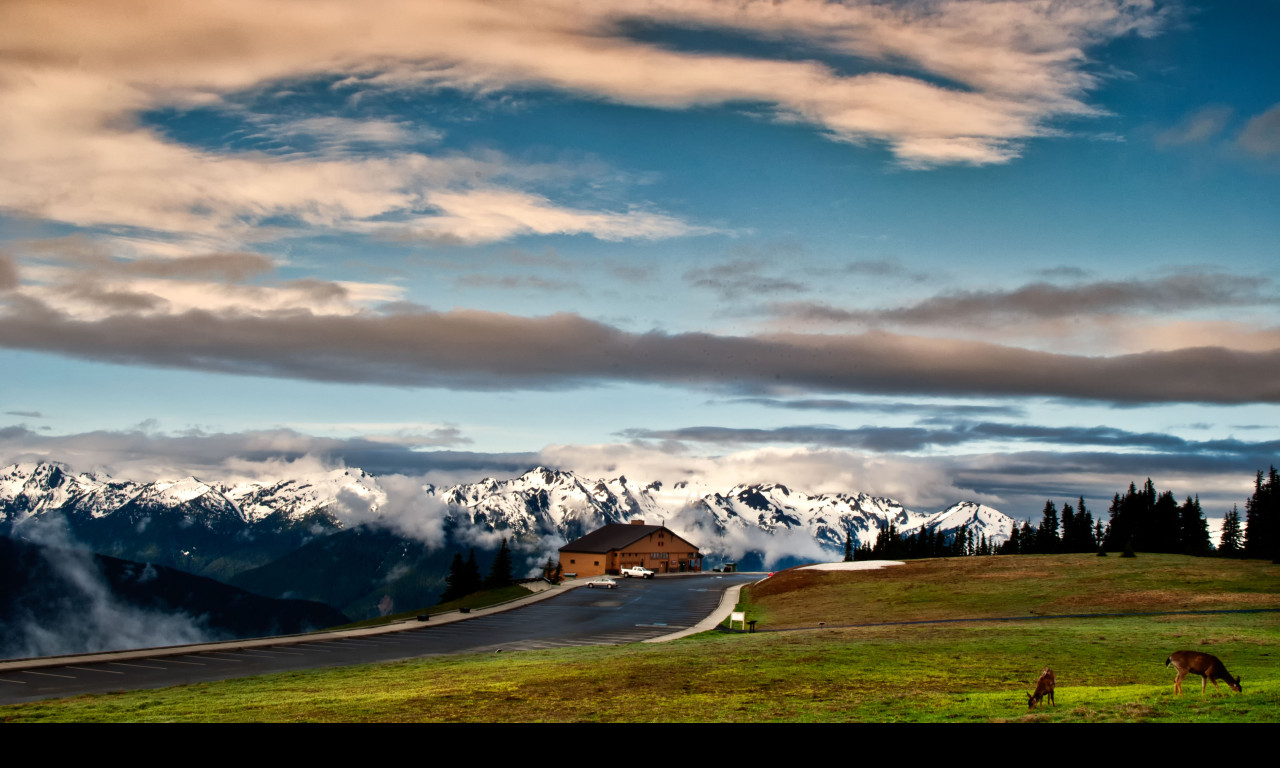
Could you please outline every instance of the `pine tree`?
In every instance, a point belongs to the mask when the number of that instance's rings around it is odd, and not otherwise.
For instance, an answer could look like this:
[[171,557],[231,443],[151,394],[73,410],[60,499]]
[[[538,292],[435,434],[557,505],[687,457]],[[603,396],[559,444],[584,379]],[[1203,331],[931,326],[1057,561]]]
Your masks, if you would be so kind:
[[1042,514],[1042,522],[1038,530],[1037,543],[1037,551],[1044,554],[1055,554],[1059,549],[1060,544],[1059,529],[1059,523],[1055,502],[1048,500]]
[[1233,505],[1232,509],[1224,517],[1223,526],[1218,549],[1219,553],[1228,557],[1238,556],[1242,549],[1242,535],[1239,514],[1237,505]]
[[465,564],[463,571],[463,595],[470,594],[480,590],[482,587],[482,579],[475,555],[474,546],[469,551],[469,557]]
[[1101,528],[1100,523],[1095,533],[1095,525],[1090,511],[1086,507],[1082,495],[1078,500],[1077,519],[1081,534],[1079,538],[1081,552],[1093,551],[1098,545],[1101,539]]
[[1244,536],[1244,549],[1246,557],[1255,558],[1270,558],[1280,563],[1280,489],[1280,474],[1273,465],[1264,482],[1261,470],[1257,474],[1254,494],[1246,503],[1246,522]]
[[1194,500],[1188,496],[1186,501],[1179,510],[1179,536],[1180,550],[1183,554],[1194,555],[1206,555],[1212,549],[1207,524],[1202,512],[1198,496]]
[[501,542],[501,546],[494,560],[489,575],[484,579],[483,589],[497,589],[513,585],[511,554],[507,544],[507,540],[504,536]]
[[851,533],[846,530],[845,552],[844,555],[844,562],[853,562],[853,547]]
[[1011,527],[1011,532],[1009,537],[998,549],[998,554],[1011,554],[1015,555],[1020,553],[1019,542],[1019,529],[1016,524]]
[[465,581],[464,571],[465,567],[461,554],[456,552],[450,567],[449,574],[446,578],[446,589],[439,599],[439,603],[446,603],[462,597],[467,593],[461,592]]
[[1150,542],[1146,550],[1165,553],[1182,553],[1179,506],[1171,490],[1159,494],[1152,511],[1152,535],[1146,537]]
[[1035,554],[1039,552],[1037,545],[1037,529],[1033,526],[1031,526],[1029,520],[1024,520],[1021,528],[1019,540],[1021,554]]
[[1063,503],[1061,515],[1061,536],[1059,552],[1072,552],[1077,551],[1076,537],[1078,532],[1076,516],[1072,505],[1068,502]]

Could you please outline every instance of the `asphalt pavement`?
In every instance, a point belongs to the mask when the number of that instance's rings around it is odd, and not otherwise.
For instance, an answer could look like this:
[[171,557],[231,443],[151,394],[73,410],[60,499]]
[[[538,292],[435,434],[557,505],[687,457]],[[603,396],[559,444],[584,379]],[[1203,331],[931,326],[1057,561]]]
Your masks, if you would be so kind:
[[679,574],[647,580],[618,578],[618,589],[584,589],[585,580],[574,581],[501,606],[434,616],[426,623],[412,620],[376,627],[267,638],[0,662],[0,704],[112,691],[157,688],[302,669],[385,662],[411,658],[463,653],[506,652],[557,647],[665,641],[713,628],[729,614],[743,585],[759,580],[762,574]]

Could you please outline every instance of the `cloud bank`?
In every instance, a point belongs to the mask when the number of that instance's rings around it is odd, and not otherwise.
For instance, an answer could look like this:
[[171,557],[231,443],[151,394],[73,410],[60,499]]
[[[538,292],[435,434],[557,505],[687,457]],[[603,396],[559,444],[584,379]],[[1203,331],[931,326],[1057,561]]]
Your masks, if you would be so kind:
[[193,309],[172,314],[116,313],[99,319],[79,319],[35,298],[11,299],[0,330],[0,346],[54,353],[81,359],[259,376],[404,386],[490,390],[559,389],[616,382],[639,382],[765,394],[788,388],[804,391],[882,394],[1039,396],[1124,402],[1280,403],[1280,350],[1247,351],[1211,346],[1102,357],[1051,353],[989,343],[898,335],[876,331],[851,335],[789,334],[731,336],[702,333],[632,333],[567,312],[533,318],[483,311],[317,314],[301,310],[254,314]]

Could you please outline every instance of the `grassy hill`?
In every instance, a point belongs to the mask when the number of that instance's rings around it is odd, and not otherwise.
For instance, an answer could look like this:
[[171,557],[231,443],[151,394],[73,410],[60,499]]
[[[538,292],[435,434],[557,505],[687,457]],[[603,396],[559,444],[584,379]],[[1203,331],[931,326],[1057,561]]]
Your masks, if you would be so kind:
[[[786,571],[752,589],[745,604],[765,631],[749,634],[708,633],[671,643],[436,658],[374,666],[293,673],[221,683],[3,707],[0,719],[23,721],[504,721],[813,721],[844,722],[1069,721],[1274,722],[1280,718],[1280,681],[1275,672],[1280,645],[1280,613],[1145,616],[841,627],[834,624],[1092,612],[1278,607],[1280,567],[1257,561],[1228,561],[1142,554],[1135,560],[1055,556],[918,561],[881,571],[839,572]],[[1186,696],[1175,697],[1165,658],[1179,648],[1218,654],[1244,683],[1244,694],[1212,689],[1203,697],[1188,680]],[[1058,673],[1057,706],[1027,712],[1026,694],[1045,665]]]

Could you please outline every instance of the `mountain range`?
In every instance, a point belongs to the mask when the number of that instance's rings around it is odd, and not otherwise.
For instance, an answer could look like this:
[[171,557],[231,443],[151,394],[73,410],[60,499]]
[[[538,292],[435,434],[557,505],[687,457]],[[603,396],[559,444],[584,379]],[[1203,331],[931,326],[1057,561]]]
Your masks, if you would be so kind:
[[517,477],[438,487],[401,476],[374,476],[356,468],[342,468],[267,481],[223,483],[187,478],[148,482],[127,481],[92,472],[75,473],[57,462],[16,463],[0,470],[0,535],[25,538],[55,527],[82,548],[114,557],[163,565],[214,578],[269,596],[320,600],[353,617],[375,614],[387,594],[404,610],[440,591],[452,553],[472,546],[485,558],[505,536],[515,546],[517,571],[533,572],[563,544],[606,524],[640,519],[665,525],[701,547],[709,565],[733,560],[745,568],[776,568],[842,556],[847,532],[855,547],[892,525],[903,535],[924,530],[950,535],[964,529],[998,543],[1008,538],[1015,521],[990,507],[964,500],[934,513],[911,511],[892,499],[858,493],[810,494],[778,484],[744,484],[722,491],[692,482],[638,484],[625,477],[593,481],[567,471],[537,467]]

